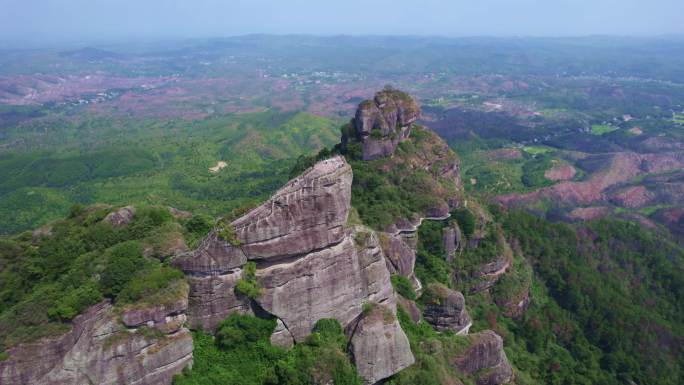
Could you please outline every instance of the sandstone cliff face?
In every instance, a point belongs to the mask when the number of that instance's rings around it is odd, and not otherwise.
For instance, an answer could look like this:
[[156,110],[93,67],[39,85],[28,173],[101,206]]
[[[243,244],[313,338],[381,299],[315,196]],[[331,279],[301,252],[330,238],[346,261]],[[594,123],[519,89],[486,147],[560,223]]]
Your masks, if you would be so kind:
[[458,335],[466,335],[472,325],[472,321],[465,307],[465,299],[461,293],[437,284],[432,284],[426,290],[425,294],[427,301],[424,311],[424,320],[434,326],[436,330],[441,331],[451,330]]
[[446,254],[447,261],[452,262],[456,256],[456,254],[462,252],[465,246],[465,238],[462,233],[458,224],[455,222],[450,226],[443,229],[443,243]]
[[382,253],[373,235],[369,235],[369,241],[365,244],[355,244],[354,236],[359,234],[351,230],[343,241],[331,247],[308,254],[294,261],[276,264],[257,271],[257,279],[264,293],[256,301],[265,310],[281,319],[296,341],[300,342],[310,333],[317,320],[324,318],[336,318],[344,328],[358,317],[365,302],[394,302],[394,296]]
[[[369,321],[361,321],[364,304],[371,303],[384,308],[394,317],[396,313],[396,297],[390,281],[388,264],[376,233],[362,226],[351,228],[345,227],[350,208],[352,175],[351,168],[341,156],[319,162],[284,186],[265,203],[232,222],[238,242],[227,242],[215,231],[209,234],[196,251],[176,258],[173,263],[184,271],[190,284],[188,319],[191,326],[214,331],[220,322],[233,312],[266,312],[277,318],[277,326],[271,338],[273,344],[287,348],[306,339],[319,319],[336,318],[360,348],[354,349],[355,360],[376,369],[359,371],[368,383],[375,383],[414,362],[406,336],[395,319],[389,326],[377,327]],[[243,275],[242,268],[250,259],[256,262],[256,280],[262,293],[252,301],[236,294],[235,287]],[[373,349],[361,348],[361,339],[380,344],[378,348],[392,356],[376,355]],[[412,273],[415,256],[410,249],[411,255],[401,270]]]
[[512,368],[509,363],[503,348],[503,342],[502,338],[492,331],[488,330],[477,334],[471,335],[471,341],[470,345],[465,352],[454,359],[453,364],[467,375],[476,375],[476,380],[478,384],[485,385],[496,385],[509,383],[514,379]]
[[367,384],[374,384],[413,364],[415,360],[411,352],[409,342],[396,319],[395,310],[385,305],[375,305],[372,309],[366,311],[355,327],[351,341],[351,350],[358,373],[364,379]]
[[184,326],[186,301],[182,299],[172,304],[125,310],[121,316],[122,322],[109,303],[105,302],[93,306],[74,319],[71,331],[61,336],[32,343],[19,345],[10,349],[8,359],[0,363],[0,384],[66,384],[169,384],[173,376],[192,363],[192,336]]
[[354,139],[360,142],[362,146],[363,160],[371,160],[392,155],[400,142],[409,137],[411,129],[410,125],[416,121],[420,114],[420,107],[408,94],[395,90],[386,90],[376,93],[374,100],[366,100],[360,104],[355,116],[353,125],[355,137],[342,140]]

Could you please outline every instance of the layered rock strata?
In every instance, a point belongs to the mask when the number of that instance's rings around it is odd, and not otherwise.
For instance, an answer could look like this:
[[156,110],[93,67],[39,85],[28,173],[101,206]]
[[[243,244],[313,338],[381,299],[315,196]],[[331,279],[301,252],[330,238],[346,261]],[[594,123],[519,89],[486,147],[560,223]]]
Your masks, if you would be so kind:
[[[287,348],[304,340],[312,331],[317,321],[324,318],[336,318],[351,336],[354,358],[361,375],[369,383],[374,383],[413,363],[413,358],[406,336],[396,320],[396,297],[390,281],[388,264],[376,233],[362,226],[345,227],[350,207],[352,174],[351,168],[341,156],[320,162],[286,184],[265,203],[232,222],[235,239],[224,240],[219,231],[212,231],[195,252],[178,257],[172,262],[187,274],[190,285],[189,325],[213,331],[223,319],[233,312],[265,312],[277,318],[277,326],[271,338],[273,344]],[[237,294],[235,288],[239,280],[243,278],[243,266],[250,260],[256,262],[256,280],[261,294],[251,300]],[[363,317],[364,304],[373,304],[386,310],[395,320],[388,325],[377,325]],[[412,273],[415,254],[403,266],[401,270]],[[378,344],[375,348],[363,348],[361,340]]]
[[437,284],[432,284],[427,289],[425,294],[426,298],[426,304],[423,314],[425,321],[431,324],[437,331],[445,331],[449,330],[458,335],[466,335],[472,325],[472,321],[465,307],[465,298],[461,293]]
[[411,352],[408,339],[401,329],[393,308],[383,305],[376,305],[372,309],[365,311],[355,328],[351,340],[351,350],[358,373],[364,379],[367,384],[374,384],[413,364],[415,360]]
[[490,329],[471,336],[470,344],[466,351],[458,356],[453,360],[453,364],[466,375],[474,375],[478,384],[483,385],[498,385],[512,382],[514,377],[512,368],[503,349],[503,339]]
[[105,302],[93,306],[74,319],[72,329],[63,335],[13,347],[7,351],[9,358],[0,362],[0,384],[46,384],[50,385],[69,384],[170,384],[173,376],[192,363],[192,336],[184,326],[186,301],[182,299],[174,303],[144,308],[133,308],[125,310],[121,316],[117,315],[109,303]]
[[420,107],[409,95],[400,91],[389,89],[376,93],[374,100],[366,100],[359,105],[352,126],[353,132],[348,136],[343,138],[343,144],[350,140],[355,140],[361,143],[363,160],[371,160],[391,156],[399,143],[409,137],[411,130],[411,124],[417,120],[420,114]]

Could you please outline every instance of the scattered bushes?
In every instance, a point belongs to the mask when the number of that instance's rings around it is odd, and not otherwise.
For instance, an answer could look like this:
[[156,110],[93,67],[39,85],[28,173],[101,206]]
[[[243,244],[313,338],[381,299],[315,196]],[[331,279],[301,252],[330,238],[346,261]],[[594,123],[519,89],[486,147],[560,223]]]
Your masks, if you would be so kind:
[[232,314],[220,326],[215,340],[201,332],[194,333],[194,367],[173,379],[176,385],[196,384],[237,385],[261,385],[265,384],[298,385],[321,384],[333,383],[337,385],[361,385],[362,381],[358,376],[346,353],[347,340],[338,321],[330,319],[319,320],[314,327],[311,335],[288,352],[270,344],[269,338],[277,322],[273,319],[262,319],[247,315]]
[[401,275],[396,274],[391,276],[391,282],[396,292],[405,298],[412,300],[416,300],[416,294],[411,281],[407,278]]
[[180,227],[174,220],[166,207],[144,207],[138,207],[131,223],[121,227],[115,227],[101,220],[113,209],[100,207],[83,208],[75,206],[68,218],[53,223],[43,236],[37,238],[28,233],[0,241],[0,306],[0,346],[9,346],[22,342],[28,342],[40,337],[64,332],[69,327],[66,323],[89,307],[107,298],[114,301],[116,305],[134,303],[143,300],[160,301],[166,299],[163,295],[176,295],[177,291],[165,292],[173,282],[183,283],[183,274],[179,271],[161,263],[156,259],[143,257],[143,240],[146,244],[156,231],[165,227]]
[[471,237],[474,232],[475,227],[476,223],[476,219],[474,215],[469,210],[464,208],[459,208],[461,209],[456,209],[451,212],[451,215],[454,220],[456,220],[461,230],[466,237]]
[[220,323],[216,336],[218,346],[227,349],[234,349],[248,347],[252,344],[261,343],[267,343],[276,325],[275,319],[264,319],[242,314],[233,314]]
[[239,295],[243,295],[251,299],[257,299],[261,294],[261,290],[256,279],[256,263],[252,261],[245,263],[243,270],[243,278],[239,279],[236,285],[235,290]]

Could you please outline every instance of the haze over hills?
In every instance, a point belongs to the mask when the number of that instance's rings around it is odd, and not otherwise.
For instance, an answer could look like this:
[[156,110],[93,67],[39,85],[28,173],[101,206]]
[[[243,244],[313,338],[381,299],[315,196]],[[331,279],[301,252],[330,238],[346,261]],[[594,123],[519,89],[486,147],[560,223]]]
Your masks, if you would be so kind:
[[684,41],[681,37],[637,38],[525,38],[337,37],[254,35],[132,46],[114,44],[63,49],[7,50],[0,55],[0,292],[0,383],[99,383],[374,384],[669,384],[682,382],[684,225]]

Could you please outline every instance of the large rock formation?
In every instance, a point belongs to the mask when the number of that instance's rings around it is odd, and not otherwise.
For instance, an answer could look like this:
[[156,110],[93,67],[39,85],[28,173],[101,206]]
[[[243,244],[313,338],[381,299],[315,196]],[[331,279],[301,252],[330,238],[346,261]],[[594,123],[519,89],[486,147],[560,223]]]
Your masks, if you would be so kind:
[[431,284],[426,290],[424,294],[425,302],[424,319],[433,326],[437,331],[445,331],[450,330],[457,334],[462,335],[468,334],[472,321],[465,307],[465,299],[461,293],[450,289],[440,284]]
[[[335,318],[345,327],[358,317],[365,302],[395,302],[394,296],[383,256],[374,233],[350,231],[342,242],[328,248],[313,252],[295,260],[272,265],[257,271],[257,279],[264,293],[256,300],[262,308],[281,319],[296,341],[300,342],[309,334],[318,320],[324,318]],[[361,245],[355,238],[363,238],[358,234],[369,234]]]
[[[190,287],[189,325],[214,331],[221,320],[233,312],[266,312],[278,319],[277,327],[271,338],[274,344],[285,347],[304,340],[311,333],[316,321],[325,318],[337,319],[355,342],[354,357],[363,368],[370,366],[377,369],[359,370],[368,383],[374,383],[411,364],[414,360],[406,337],[395,318],[388,326],[376,325],[362,317],[364,304],[373,303],[383,307],[394,317],[396,312],[396,297],[390,281],[388,265],[376,233],[362,226],[345,227],[350,208],[352,175],[351,168],[342,157],[338,156],[318,163],[288,183],[267,201],[230,224],[234,229],[234,239],[224,240],[218,231],[211,232],[196,251],[176,258],[173,263],[187,273]],[[235,293],[235,287],[243,275],[243,267],[249,260],[256,261],[256,281],[262,293],[251,301]],[[381,343],[378,348],[393,356],[379,355],[371,349],[361,347],[360,339]],[[414,262],[408,261],[404,270],[412,272]]]
[[465,238],[462,233],[457,223],[453,222],[450,226],[443,229],[443,243],[446,254],[446,258],[448,262],[452,262],[455,258],[456,254],[462,252],[465,246]]
[[415,360],[411,352],[409,342],[402,330],[395,316],[395,310],[388,306],[376,304],[365,311],[354,330],[351,342],[351,350],[358,373],[364,379],[367,384],[374,384],[413,364]]
[[376,93],[374,100],[367,100],[361,103],[358,108],[352,124],[352,132],[348,132],[346,137],[343,137],[343,145],[351,140],[359,142],[362,148],[362,158],[367,161],[392,155],[401,141],[409,137],[411,130],[411,124],[417,120],[420,114],[420,106],[407,94],[397,90],[387,89]]
[[464,353],[459,355],[453,360],[453,364],[462,371],[465,375],[475,375],[477,383],[481,385],[498,385],[508,383],[513,380],[513,370],[509,363],[503,348],[503,342],[502,338],[492,331],[488,330],[470,336],[470,344]]
[[404,240],[401,236],[381,232],[380,237],[382,248],[385,254],[387,263],[387,267],[392,274],[398,274],[407,277],[412,282],[414,289],[419,291],[422,287],[420,282],[415,275],[414,269],[416,260],[415,252]]
[[181,299],[167,305],[153,305],[148,308],[126,308],[120,316],[107,301],[95,305],[74,319],[72,329],[63,335],[13,347],[7,351],[9,358],[0,362],[0,384],[134,384],[170,384],[173,376],[192,363],[192,336],[184,326],[186,299]]

